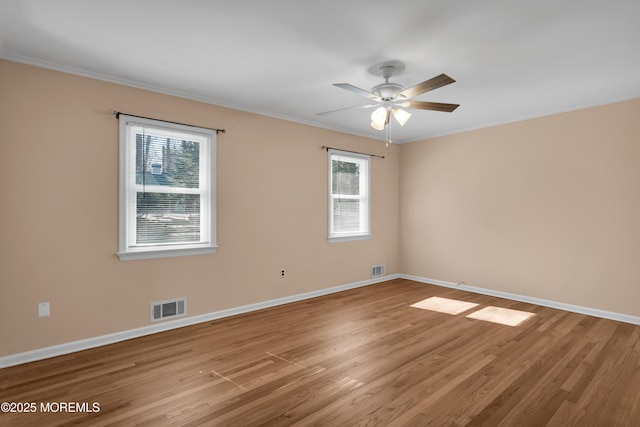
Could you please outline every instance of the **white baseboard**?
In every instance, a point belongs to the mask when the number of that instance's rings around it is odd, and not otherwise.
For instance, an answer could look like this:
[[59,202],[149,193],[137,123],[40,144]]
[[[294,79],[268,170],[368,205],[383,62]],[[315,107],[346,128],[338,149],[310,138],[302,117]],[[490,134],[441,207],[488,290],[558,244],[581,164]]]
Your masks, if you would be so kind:
[[243,306],[175,320],[110,334],[34,350],[6,356],[0,358],[0,369],[4,368],[93,348],[126,340],[205,322],[289,303],[313,298],[395,279],[401,276],[394,274],[351,283],[329,288],[275,299]]
[[299,294],[214,312],[170,321],[106,335],[81,340],[6,356],[0,358],[0,369],[75,352],[174,329],[254,311],[298,301],[304,300],[399,278],[492,296],[549,307],[572,312],[633,324],[640,325],[640,317],[574,305],[471,286],[405,274],[393,274],[325,289]]
[[531,297],[472,286],[464,284],[460,284],[416,276],[403,274],[399,274],[399,277],[409,280],[451,288],[481,294],[522,302],[568,311],[632,324],[640,325],[640,317],[591,308]]

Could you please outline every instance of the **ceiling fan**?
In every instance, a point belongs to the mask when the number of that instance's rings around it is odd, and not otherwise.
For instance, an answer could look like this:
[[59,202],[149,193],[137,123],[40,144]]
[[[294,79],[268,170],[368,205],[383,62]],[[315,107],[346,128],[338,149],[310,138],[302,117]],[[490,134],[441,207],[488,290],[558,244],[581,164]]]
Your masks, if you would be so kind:
[[384,78],[385,82],[373,87],[370,92],[347,83],[338,83],[333,85],[375,101],[375,103],[364,105],[333,110],[316,114],[321,115],[348,110],[376,108],[371,115],[371,126],[377,130],[383,130],[389,121],[392,114],[400,125],[404,126],[412,114],[401,108],[407,108],[451,112],[457,108],[459,104],[440,103],[411,100],[415,97],[424,93],[455,82],[455,80],[445,74],[442,74],[417,84],[406,89],[400,84],[389,82],[390,77],[400,74],[404,69],[404,64],[397,61],[388,61],[369,67],[369,73],[378,74]]

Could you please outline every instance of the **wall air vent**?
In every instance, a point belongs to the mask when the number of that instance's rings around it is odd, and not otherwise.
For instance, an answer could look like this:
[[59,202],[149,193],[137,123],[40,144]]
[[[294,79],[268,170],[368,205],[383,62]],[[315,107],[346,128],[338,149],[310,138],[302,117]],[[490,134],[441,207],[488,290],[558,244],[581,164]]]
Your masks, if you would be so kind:
[[179,298],[181,299],[170,300],[158,302],[151,303],[151,322],[154,322],[171,318],[180,317],[186,315],[186,298]]
[[384,276],[385,274],[385,266],[383,265],[376,265],[378,266],[373,266],[371,270],[371,276],[372,278]]

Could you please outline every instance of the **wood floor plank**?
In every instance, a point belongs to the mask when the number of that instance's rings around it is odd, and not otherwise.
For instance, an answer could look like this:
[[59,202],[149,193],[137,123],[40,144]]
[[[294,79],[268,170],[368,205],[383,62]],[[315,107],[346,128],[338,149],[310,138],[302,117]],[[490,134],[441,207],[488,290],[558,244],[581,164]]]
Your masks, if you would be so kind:
[[[0,425],[27,426],[85,425],[90,426],[427,426],[633,426],[640,417],[640,326],[617,322],[494,297],[400,279],[183,328],[55,358],[0,370],[0,402],[57,402],[100,403],[100,412],[0,413]],[[533,317],[515,326],[468,318],[468,314],[490,306],[533,313]],[[453,315],[412,306],[432,296],[477,304],[475,308]]]

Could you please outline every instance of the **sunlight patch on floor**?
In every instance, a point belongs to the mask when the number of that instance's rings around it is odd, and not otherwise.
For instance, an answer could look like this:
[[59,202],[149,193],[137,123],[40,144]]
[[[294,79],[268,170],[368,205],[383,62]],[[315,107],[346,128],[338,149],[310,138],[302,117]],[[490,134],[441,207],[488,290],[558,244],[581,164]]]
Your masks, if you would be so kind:
[[472,313],[465,317],[469,318],[497,323],[509,326],[517,326],[536,315],[533,313],[527,312],[497,307],[489,306]]
[[478,304],[456,300],[438,297],[431,297],[411,305],[411,307],[435,311],[448,314],[456,315],[468,310],[477,306]]

